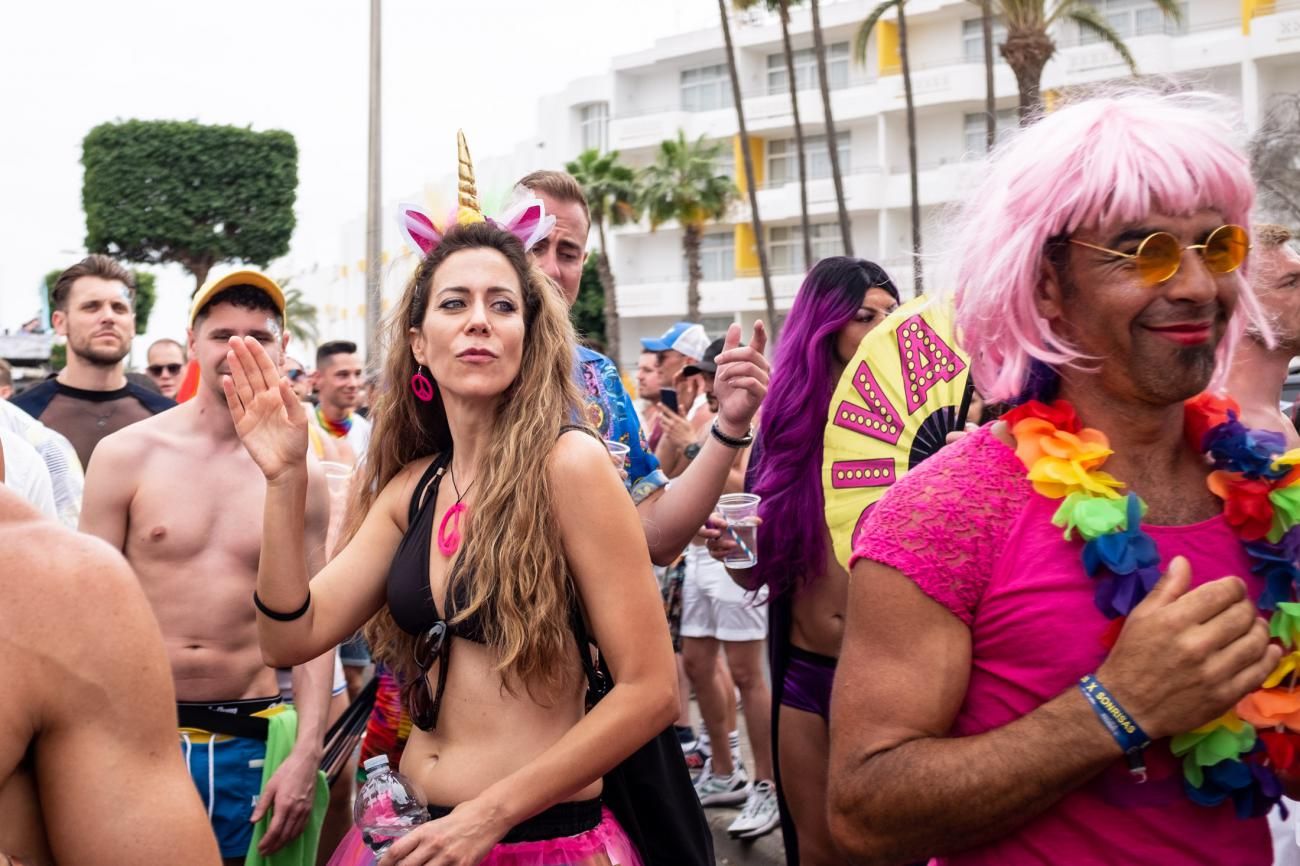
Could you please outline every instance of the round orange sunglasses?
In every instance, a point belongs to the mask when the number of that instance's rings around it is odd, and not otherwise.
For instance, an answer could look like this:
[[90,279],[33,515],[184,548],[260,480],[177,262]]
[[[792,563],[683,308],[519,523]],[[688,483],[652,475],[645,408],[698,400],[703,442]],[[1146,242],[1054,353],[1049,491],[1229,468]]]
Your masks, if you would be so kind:
[[1241,266],[1250,250],[1249,237],[1246,229],[1238,225],[1226,224],[1214,230],[1206,239],[1205,243],[1182,246],[1175,236],[1167,232],[1155,232],[1143,239],[1134,253],[1126,253],[1072,239],[1070,243],[1131,260],[1144,284],[1151,287],[1167,281],[1179,271],[1184,250],[1198,250],[1208,270],[1215,274],[1229,274]]

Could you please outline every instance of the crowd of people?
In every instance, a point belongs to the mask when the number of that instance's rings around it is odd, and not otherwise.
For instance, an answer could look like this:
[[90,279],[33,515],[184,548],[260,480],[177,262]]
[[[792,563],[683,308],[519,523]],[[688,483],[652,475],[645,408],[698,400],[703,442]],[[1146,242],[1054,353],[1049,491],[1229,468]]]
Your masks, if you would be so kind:
[[[420,259],[389,319],[373,378],[353,342],[322,342],[309,369],[292,356],[283,290],[250,268],[215,276],[194,295],[183,339],[153,342],[142,378],[124,369],[135,333],[133,276],[111,256],[93,255],[63,271],[52,292],[54,329],[67,340],[67,366],[22,392],[0,364],[0,531],[7,539],[0,626],[10,649],[0,708],[0,860],[13,864],[327,864],[331,866],[662,866],[713,862],[703,809],[737,807],[725,831],[741,840],[781,831],[787,864],[1300,864],[1289,794],[1300,794],[1300,434],[1280,395],[1300,343],[1300,255],[1288,230],[1253,218],[1253,180],[1223,103],[1196,95],[1135,93],[1082,99],[1046,115],[1002,145],[950,224],[949,294],[981,411],[938,452],[902,474],[855,534],[851,561],[838,561],[825,517],[823,433],[835,388],[866,336],[901,305],[895,281],[873,261],[832,255],[806,273],[771,353],[765,323],[715,334],[689,321],[641,343],[633,394],[615,362],[579,341],[570,323],[592,220],[580,185],[563,171],[524,176],[507,215],[482,214],[463,142],[459,208],[445,224],[403,213]],[[350,812],[362,761],[382,754],[426,800],[428,819],[376,856]],[[327,734],[355,702],[370,711],[349,771],[331,774]],[[759,524],[748,568],[718,501],[739,492],[757,495]]]

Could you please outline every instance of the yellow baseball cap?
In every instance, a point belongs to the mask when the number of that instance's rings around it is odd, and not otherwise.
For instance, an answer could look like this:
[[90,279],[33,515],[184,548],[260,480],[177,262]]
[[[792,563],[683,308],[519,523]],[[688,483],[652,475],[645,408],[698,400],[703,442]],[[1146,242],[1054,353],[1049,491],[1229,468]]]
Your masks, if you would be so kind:
[[285,316],[285,299],[282,289],[273,279],[259,271],[251,269],[241,269],[217,278],[211,279],[202,286],[194,297],[189,316],[191,328],[199,312],[215,295],[228,288],[243,285],[251,286],[265,293],[271,300],[278,310],[283,320]]

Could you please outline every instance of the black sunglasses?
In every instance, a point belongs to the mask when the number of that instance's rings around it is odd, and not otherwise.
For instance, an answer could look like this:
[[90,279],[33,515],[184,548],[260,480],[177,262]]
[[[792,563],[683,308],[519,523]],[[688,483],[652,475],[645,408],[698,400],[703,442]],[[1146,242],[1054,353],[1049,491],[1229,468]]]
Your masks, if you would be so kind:
[[151,364],[146,367],[148,374],[155,377],[162,375],[164,371],[169,375],[176,376],[181,370],[184,365],[177,363],[171,363],[167,364]]
[[306,375],[306,371],[303,369],[292,369],[286,372],[286,374],[290,381],[297,381]]
[[[419,670],[419,676],[408,686],[406,703],[412,721],[422,730],[433,730],[436,726],[446,681],[451,641],[446,621],[438,621],[416,639],[412,649],[413,660]],[[428,682],[428,674],[435,661],[439,662],[437,690],[431,694]]]

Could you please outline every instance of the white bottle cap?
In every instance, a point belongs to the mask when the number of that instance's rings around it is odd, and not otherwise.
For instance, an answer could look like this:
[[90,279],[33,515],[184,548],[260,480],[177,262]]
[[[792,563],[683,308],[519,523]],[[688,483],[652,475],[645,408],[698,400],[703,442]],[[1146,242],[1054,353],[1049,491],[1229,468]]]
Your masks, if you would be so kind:
[[375,771],[388,766],[389,761],[387,755],[380,754],[368,759],[363,763],[363,767],[368,775]]

